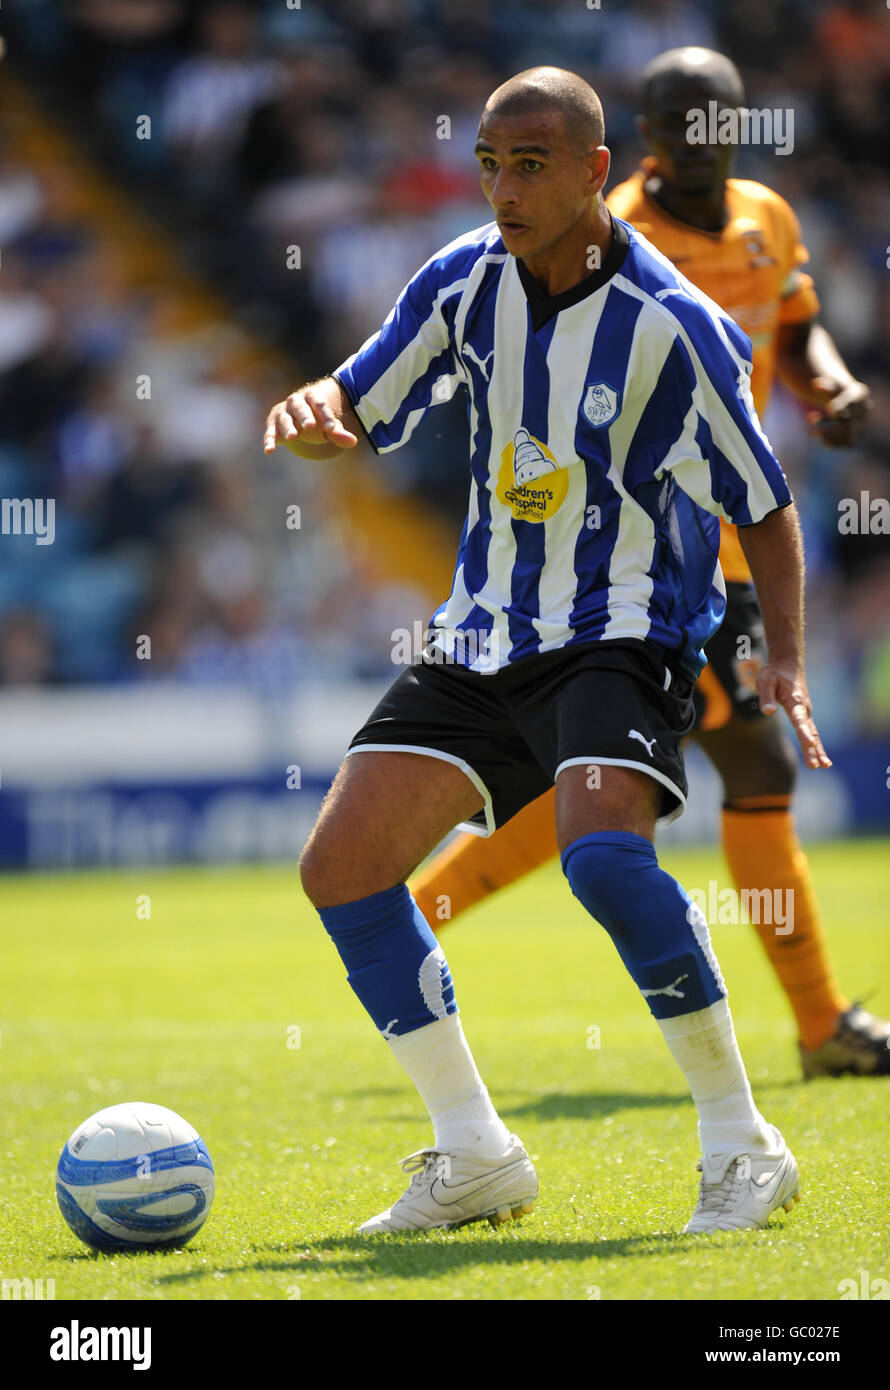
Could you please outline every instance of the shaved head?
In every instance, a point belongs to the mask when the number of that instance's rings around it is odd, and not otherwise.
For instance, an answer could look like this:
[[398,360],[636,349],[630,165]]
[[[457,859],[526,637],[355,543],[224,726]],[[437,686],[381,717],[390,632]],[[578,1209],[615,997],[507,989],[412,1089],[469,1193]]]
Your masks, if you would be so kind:
[[601,103],[594,89],[576,73],[553,66],[537,66],[521,72],[503,84],[488,98],[481,121],[516,116],[528,116],[545,112],[557,112],[562,118],[564,133],[569,144],[580,155],[604,144],[604,121]]
[[648,113],[658,110],[665,101],[670,101],[678,88],[691,85],[706,87],[715,99],[731,107],[744,105],[744,87],[738,70],[727,56],[709,49],[689,46],[665,51],[653,59],[645,68],[642,75],[642,110]]
[[474,153],[479,164],[481,189],[492,209],[506,250],[521,259],[538,284],[551,296],[575,285],[593,269],[589,262],[593,248],[604,254],[612,244],[612,224],[601,193],[609,172],[610,154],[604,143],[603,109],[594,90],[577,74],[552,66],[538,66],[516,74],[491,94],[482,113]]

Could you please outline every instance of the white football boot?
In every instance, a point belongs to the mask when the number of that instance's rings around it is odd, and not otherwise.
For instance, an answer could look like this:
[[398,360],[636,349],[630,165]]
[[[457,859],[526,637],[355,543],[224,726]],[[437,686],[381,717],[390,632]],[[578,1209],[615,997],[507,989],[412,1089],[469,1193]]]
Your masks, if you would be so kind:
[[788,1212],[798,1199],[799,1179],[797,1164],[780,1133],[774,1126],[769,1126],[776,1143],[770,1153],[727,1151],[706,1154],[697,1166],[702,1174],[697,1207],[683,1231],[687,1233],[704,1233],[720,1230],[756,1229],[766,1227],[773,1212],[780,1206]]
[[394,1231],[451,1228],[486,1218],[494,1226],[532,1212],[538,1192],[537,1174],[518,1136],[511,1135],[509,1147],[501,1157],[494,1159],[477,1158],[464,1152],[444,1153],[434,1149],[421,1150],[401,1161],[402,1170],[413,1175],[409,1187],[391,1207],[366,1221],[358,1229],[359,1233],[369,1235]]

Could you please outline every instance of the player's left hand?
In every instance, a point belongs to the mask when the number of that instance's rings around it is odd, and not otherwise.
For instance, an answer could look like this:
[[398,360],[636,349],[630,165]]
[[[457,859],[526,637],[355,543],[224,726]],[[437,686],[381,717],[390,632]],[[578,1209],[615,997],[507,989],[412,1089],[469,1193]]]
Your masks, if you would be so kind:
[[817,436],[824,442],[833,447],[850,447],[863,436],[873,404],[869,388],[865,383],[852,380],[842,385],[823,377],[817,377],[812,384],[814,389],[825,397],[819,408],[808,412],[807,418]]
[[812,718],[812,707],[803,671],[797,667],[780,665],[767,661],[762,667],[757,678],[757,686],[761,709],[765,715],[772,715],[780,705],[784,708],[791,722],[803,752],[807,766],[812,769],[828,768],[833,765],[825,751],[817,728]]

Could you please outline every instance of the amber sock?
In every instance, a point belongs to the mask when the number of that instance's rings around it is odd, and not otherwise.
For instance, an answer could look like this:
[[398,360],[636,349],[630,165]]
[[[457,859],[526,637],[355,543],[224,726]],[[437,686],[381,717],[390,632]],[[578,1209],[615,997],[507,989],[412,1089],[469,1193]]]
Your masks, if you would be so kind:
[[762,921],[754,926],[794,1013],[803,1047],[813,1048],[830,1038],[836,1030],[838,1014],[849,1007],[834,978],[807,860],[796,836],[789,795],[739,798],[722,809],[723,846],[738,891],[751,890],[779,890],[779,903],[793,905],[793,930],[788,934],[777,933],[774,922]]
[[493,835],[485,838],[464,833],[431,860],[408,884],[413,896],[433,931],[437,931],[460,913],[492,893],[514,882],[558,854],[555,827],[555,791],[551,790],[527,806]]

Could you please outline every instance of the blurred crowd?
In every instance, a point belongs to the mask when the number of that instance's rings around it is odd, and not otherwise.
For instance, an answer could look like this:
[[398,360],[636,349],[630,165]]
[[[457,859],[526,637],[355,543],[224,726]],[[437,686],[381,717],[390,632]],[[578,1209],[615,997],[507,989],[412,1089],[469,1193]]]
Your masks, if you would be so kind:
[[[603,99],[615,183],[633,170],[642,152],[635,126],[640,69],[661,50],[691,42],[726,51],[741,67],[751,106],[794,109],[794,154],[743,147],[734,172],[765,181],[789,199],[801,222],[828,327],[855,373],[871,384],[876,402],[868,437],[857,450],[834,453],[811,438],[798,405],[778,392],[766,426],[801,503],[808,547],[812,681],[828,731],[890,729],[890,543],[881,535],[842,536],[837,529],[839,498],[889,495],[886,441],[890,427],[890,291],[888,287],[890,15],[883,0],[751,0],[743,7],[698,0],[395,0],[190,4],[172,0],[31,0],[12,21],[8,62],[53,119],[67,126],[107,179],[149,213],[193,274],[227,305],[229,326],[171,336],[172,296],[162,283],[134,289],[85,220],[69,177],[27,167],[0,144],[0,497],[56,496],[56,540],[51,548],[6,535],[0,544],[0,684],[168,678],[199,682],[240,682],[278,690],[318,674],[380,675],[388,669],[391,629],[427,614],[436,599],[387,580],[386,559],[348,533],[323,470],[300,470],[298,497],[288,460],[264,464],[258,442],[264,410],[295,384],[330,371],[379,326],[406,280],[438,246],[489,219],[471,151],[484,98],[506,75],[543,61],[571,67],[592,81]],[[385,491],[419,498],[458,528],[467,491],[464,411],[456,403],[433,412],[408,446],[374,464]],[[296,545],[284,517],[295,500],[312,519]],[[138,634],[152,635],[152,661],[135,657]],[[136,397],[139,376],[151,378],[151,402]]]

